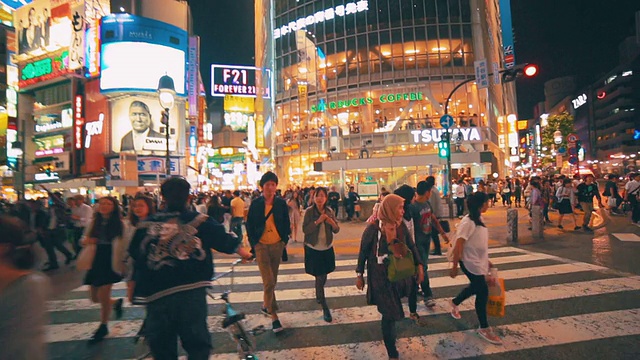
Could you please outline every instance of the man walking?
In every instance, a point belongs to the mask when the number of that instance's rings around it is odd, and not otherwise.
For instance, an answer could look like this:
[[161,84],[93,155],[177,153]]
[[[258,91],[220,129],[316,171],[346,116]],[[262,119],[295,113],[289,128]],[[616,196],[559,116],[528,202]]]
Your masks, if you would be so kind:
[[630,181],[625,184],[625,199],[631,203],[632,209],[632,223],[640,225],[640,173],[630,174]]
[[288,242],[290,233],[290,222],[288,212],[288,207],[284,199],[275,196],[279,178],[274,173],[269,171],[262,176],[259,184],[263,192],[262,196],[252,201],[247,220],[247,232],[250,244],[255,254],[263,282],[264,302],[261,311],[272,319],[272,329],[275,334],[281,332],[283,328],[277,314],[278,308],[275,292],[279,267],[284,248]]
[[[429,198],[429,202],[431,206],[433,213],[438,220],[443,217],[442,211],[441,196],[439,191],[435,185],[435,176],[429,176],[426,178],[426,182],[431,185],[431,194]],[[442,255],[440,239],[439,238],[439,233],[434,226],[431,237],[434,245],[434,250],[432,255]]]
[[593,210],[593,198],[596,197],[600,208],[604,207],[602,203],[600,194],[598,190],[598,186],[595,182],[594,176],[590,174],[585,176],[585,181],[581,183],[577,186],[577,194],[578,200],[584,213],[583,225],[583,229],[588,232],[594,232],[589,226]]
[[245,205],[243,199],[241,198],[241,194],[239,190],[235,190],[233,194],[234,198],[230,201],[231,213],[232,216],[231,221],[231,229],[242,241],[242,224],[244,220],[244,211]]
[[59,268],[57,257],[55,250],[62,252],[66,259],[65,265],[70,264],[73,259],[71,252],[65,247],[64,243],[66,239],[66,229],[69,217],[67,215],[67,208],[60,193],[48,193],[52,202],[48,212],[48,223],[42,244],[47,254],[48,260],[48,264],[42,271],[54,270]]
[[332,209],[337,219],[338,216],[338,208],[340,197],[340,193],[336,191],[336,188],[334,184],[332,187],[331,185],[331,190],[328,194],[328,203],[329,205]]
[[80,240],[83,234],[85,229],[91,222],[93,215],[93,211],[91,207],[84,203],[84,195],[77,195],[73,197],[73,201],[74,205],[71,209],[71,218],[73,225],[73,247],[76,258],[79,253],[81,249]]
[[208,312],[206,290],[211,284],[210,280],[213,274],[213,262],[212,249],[228,254],[236,253],[248,260],[252,256],[248,248],[240,248],[240,240],[233,233],[227,233],[222,225],[205,215],[187,209],[190,187],[188,182],[181,178],[170,178],[161,185],[161,193],[166,202],[164,211],[151,217],[139,225],[129,248],[129,253],[134,263],[136,281],[134,289],[134,303],[146,305],[147,317],[145,323],[145,336],[154,359],[159,360],[177,360],[178,356],[177,336],[190,359],[199,360],[209,359],[211,347],[211,338],[207,325]]

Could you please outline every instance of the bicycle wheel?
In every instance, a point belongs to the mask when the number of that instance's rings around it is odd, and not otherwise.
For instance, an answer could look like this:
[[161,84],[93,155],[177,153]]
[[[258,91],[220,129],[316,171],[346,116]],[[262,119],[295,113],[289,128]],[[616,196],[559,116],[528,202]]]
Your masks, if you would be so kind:
[[247,333],[242,326],[241,322],[236,322],[233,326],[234,330],[234,340],[236,341],[238,348],[238,353],[241,359],[247,359],[245,360],[253,359],[257,359],[253,354],[253,346],[249,338]]

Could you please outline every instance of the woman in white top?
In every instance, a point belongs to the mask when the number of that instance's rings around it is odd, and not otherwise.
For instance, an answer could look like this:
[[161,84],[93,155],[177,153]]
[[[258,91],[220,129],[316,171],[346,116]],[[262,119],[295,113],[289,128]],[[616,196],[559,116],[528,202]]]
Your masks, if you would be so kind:
[[461,316],[458,307],[463,301],[475,294],[475,309],[480,323],[480,327],[477,332],[482,338],[491,343],[498,345],[502,344],[501,340],[489,326],[487,320],[488,286],[493,284],[496,280],[490,274],[491,263],[488,256],[488,230],[482,220],[481,213],[485,213],[489,206],[489,199],[487,193],[477,192],[468,196],[467,201],[469,215],[464,217],[458,226],[453,253],[453,266],[450,272],[450,277],[455,278],[458,273],[458,264],[470,281],[470,285],[461,291],[455,298],[450,301],[452,317],[460,320]]
[[568,214],[572,217],[574,225],[574,230],[578,230],[581,228],[577,225],[576,218],[574,213],[575,193],[571,179],[565,178],[562,185],[557,189],[556,196],[558,203],[557,207],[560,215],[558,222],[558,228],[563,229],[562,220],[563,222],[564,215]]
[[324,287],[327,279],[327,275],[335,270],[335,253],[333,247],[333,234],[338,233],[340,229],[338,222],[331,208],[326,206],[328,196],[326,188],[316,188],[313,199],[314,204],[306,209],[303,220],[305,267],[305,272],[315,277],[316,299],[323,309],[324,319],[327,322],[332,322],[332,317],[325,299]]

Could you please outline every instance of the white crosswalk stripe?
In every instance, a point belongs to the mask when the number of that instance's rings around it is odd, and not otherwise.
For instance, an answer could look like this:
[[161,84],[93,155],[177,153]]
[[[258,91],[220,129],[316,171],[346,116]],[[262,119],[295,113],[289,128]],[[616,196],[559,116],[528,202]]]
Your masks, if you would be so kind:
[[[500,269],[500,277],[505,278],[507,306],[505,318],[489,318],[503,338],[504,346],[488,345],[473,334],[477,323],[472,298],[460,305],[464,320],[456,321],[449,316],[448,301],[469,282],[463,275],[453,279],[447,275],[448,264],[445,259],[432,259],[429,268],[431,286],[437,298],[435,308],[428,309],[419,303],[418,311],[426,325],[420,326],[410,321],[398,322],[398,348],[403,359],[444,358],[450,359],[502,353],[640,334],[640,305],[633,301],[640,293],[640,276],[617,273],[601,266],[572,261],[554,256],[510,247],[490,249],[491,261]],[[279,315],[288,335],[275,337],[271,332],[256,337],[258,357],[262,359],[386,359],[380,328],[380,315],[375,306],[366,305],[365,294],[354,287],[354,271],[357,260],[353,258],[337,260],[337,271],[329,275],[326,292],[334,320],[330,323],[323,321],[321,308],[316,304],[313,278],[305,273],[303,263],[282,263],[276,294],[281,310]],[[79,351],[78,358],[122,359],[135,358],[137,354],[131,341],[140,328],[144,311],[141,307],[126,306],[124,319],[111,321],[109,325],[110,335],[101,346],[103,351],[98,354],[80,346],[88,340],[99,324],[99,305],[93,304],[86,298],[86,287],[79,287],[62,298],[50,301],[48,305],[52,320],[46,332],[52,359],[68,359],[60,354]],[[262,300],[261,281],[256,264],[238,266],[231,301],[241,311],[247,313],[246,326],[252,328],[259,325],[270,326],[270,320],[258,313]],[[215,301],[209,301],[211,305],[208,321],[214,344],[212,359],[235,359],[235,347],[220,325],[223,318]],[[121,283],[114,285],[114,296],[122,296],[126,287]],[[221,259],[218,270],[224,271],[231,259]]]

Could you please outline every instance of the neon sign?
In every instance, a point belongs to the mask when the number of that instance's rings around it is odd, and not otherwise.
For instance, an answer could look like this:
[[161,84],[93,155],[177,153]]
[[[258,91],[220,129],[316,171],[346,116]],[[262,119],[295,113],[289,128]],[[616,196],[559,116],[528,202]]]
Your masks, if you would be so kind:
[[99,113],[99,120],[91,122],[87,122],[85,125],[86,132],[85,143],[85,148],[90,149],[92,136],[97,136],[102,134],[104,126],[104,113]]
[[[327,107],[332,110],[344,108],[355,107],[370,105],[374,103],[374,98],[370,97],[365,97],[363,98],[356,98],[345,100],[341,100],[330,102],[327,104],[325,100],[321,99],[319,103],[311,106],[311,112],[323,112],[327,110]],[[377,98],[378,102],[382,104],[400,101],[420,101],[424,99],[422,91],[417,93],[401,93],[383,94]]]
[[57,77],[65,73],[69,72],[69,50],[61,51],[58,55],[53,55],[45,58],[33,61],[27,62],[22,66],[20,70],[19,87],[29,86],[39,82]]
[[[218,65],[212,64],[211,69],[212,84],[211,93],[212,96],[220,96],[233,95],[241,97],[251,97],[255,98],[257,95],[256,77],[261,70],[255,67],[228,65]],[[268,85],[264,90],[263,98],[270,98],[271,94],[270,88]],[[267,68],[265,83],[269,85],[270,74],[270,70]]]
[[[440,141],[443,133],[448,130],[442,129],[427,129],[425,130],[412,130],[413,140],[414,143],[431,143]],[[475,127],[469,128],[457,128],[449,129],[452,139],[456,139],[456,142],[481,141],[479,129]]]
[[579,95],[577,98],[572,100],[572,102],[574,109],[577,109],[583,105],[586,104],[587,100],[587,95],[583,93],[584,94]]
[[344,5],[339,5],[334,8],[330,8],[323,11],[319,11],[312,15],[306,17],[302,17],[278,28],[274,29],[274,39],[277,39],[289,33],[306,28],[306,27],[336,18],[369,10],[369,1],[365,0],[355,2],[351,2]]
[[76,95],[74,103],[74,120],[75,148],[79,150],[82,149],[82,131],[84,123],[84,120],[82,116],[83,108],[83,99],[81,95]]

